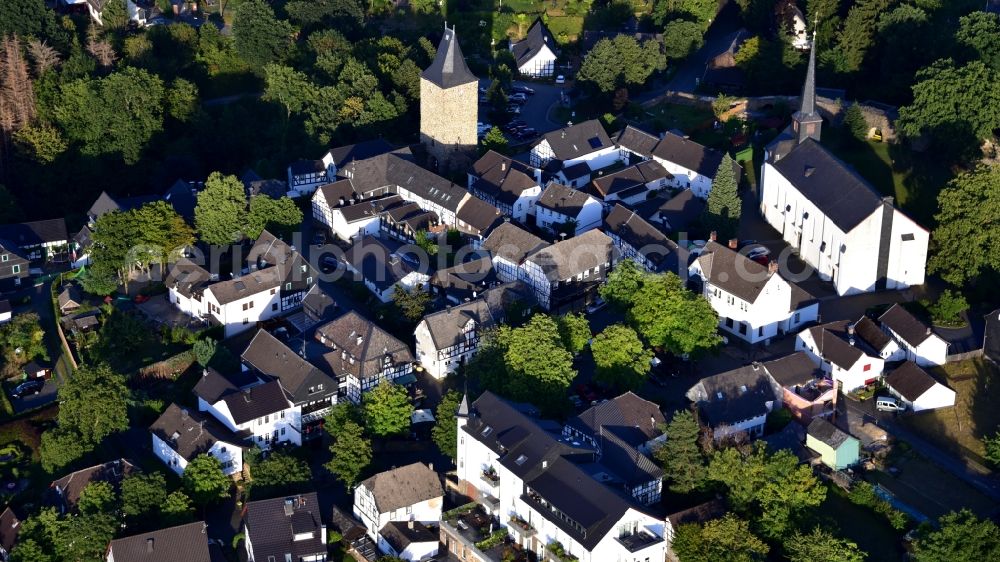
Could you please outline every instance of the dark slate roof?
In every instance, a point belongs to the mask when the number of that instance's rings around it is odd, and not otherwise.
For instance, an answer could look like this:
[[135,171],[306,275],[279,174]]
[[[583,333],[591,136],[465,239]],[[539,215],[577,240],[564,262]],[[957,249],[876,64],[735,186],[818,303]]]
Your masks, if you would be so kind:
[[548,142],[555,159],[564,161],[574,159],[614,145],[598,120],[589,120],[547,133],[543,136],[543,140]]
[[12,313],[12,308],[9,299],[2,299],[0,302],[0,314]]
[[375,217],[386,211],[399,206],[407,204],[399,195],[390,195],[381,198],[362,201],[352,205],[334,208],[332,212],[340,212],[347,223],[350,223]]
[[680,511],[670,514],[666,518],[674,529],[683,524],[699,524],[723,517],[728,511],[721,499],[713,499],[705,503]]
[[356,241],[346,252],[346,257],[354,269],[360,272],[363,279],[371,283],[380,291],[385,291],[404,279],[408,275],[413,272],[413,268],[405,261],[399,258],[379,239],[371,235],[364,235],[361,239]]
[[7,553],[10,553],[16,543],[20,529],[21,520],[17,515],[12,508],[8,506],[0,515],[0,544]]
[[422,321],[426,326],[436,349],[441,350],[465,341],[464,328],[470,321],[474,322],[475,329],[480,330],[491,328],[501,323],[505,315],[505,307],[516,301],[529,300],[532,292],[526,287],[518,283],[508,283],[485,291],[477,298],[425,316]]
[[488,256],[457,264],[450,268],[440,269],[435,272],[429,281],[432,286],[439,287],[446,290],[451,289],[459,291],[478,291],[495,284],[498,280],[492,265],[492,260]]
[[322,195],[328,205],[332,208],[349,205],[360,199],[353,186],[351,180],[347,179],[340,179],[334,182],[325,184],[317,189]]
[[0,225],[0,239],[14,243],[21,247],[28,247],[55,242],[67,242],[69,238],[64,218],[53,219],[5,225]]
[[350,514],[334,504],[331,511],[330,524],[333,530],[341,534],[344,540],[350,543],[366,535],[366,530],[364,525]]
[[382,138],[378,138],[360,142],[355,144],[342,146],[330,149],[327,154],[337,167],[339,168],[349,161],[358,160],[369,158],[395,150],[395,147]]
[[221,304],[227,304],[290,283],[297,289],[306,290],[306,279],[311,277],[315,279],[318,274],[299,253],[286,243],[265,230],[261,234],[247,253],[247,262],[250,269],[249,273],[238,278],[214,283],[207,287]]
[[580,162],[563,168],[561,170],[564,177],[570,181],[579,179],[590,175],[591,171],[587,162]]
[[502,221],[502,213],[494,206],[486,202],[474,197],[468,197],[460,206],[456,215],[459,220],[465,223],[474,231],[473,234],[480,235],[488,232]]
[[1000,308],[985,316],[985,326],[983,347],[985,356],[996,363],[1000,364]]
[[318,318],[322,319],[329,315],[339,305],[317,284],[310,289],[303,298],[303,307]]
[[491,150],[478,160],[473,166],[472,173],[475,177],[473,181],[472,188],[507,205],[513,205],[525,190],[530,189],[539,185],[535,178],[535,169],[523,163],[511,159]]
[[603,431],[613,431],[625,440],[629,445],[636,447],[661,435],[660,426],[666,422],[657,404],[644,399],[631,392],[627,392],[612,399],[591,407],[567,422],[572,427],[592,436],[598,435]]
[[774,402],[780,398],[772,384],[772,380],[765,369],[759,364],[753,364],[704,378],[687,393],[688,398],[697,403],[701,411],[712,427],[716,428],[722,425],[733,424],[768,413],[767,402]]
[[[497,462],[522,479],[526,487],[539,495],[555,509],[577,523],[579,527],[557,515],[553,510],[538,507],[538,512],[587,549],[592,549],[610,532],[614,532],[614,526],[630,508],[642,511],[625,496],[598,482],[576,463],[593,463],[593,451],[578,448],[548,432],[535,420],[530,418],[512,404],[489,392],[485,392],[471,405],[468,422],[460,431],[484,444],[497,455]],[[526,494],[520,498],[532,505],[539,505]]]
[[234,383],[214,369],[210,367],[203,369],[202,376],[193,388],[193,393],[200,398],[211,404],[218,402],[224,396],[229,393],[238,391],[239,387]]
[[578,217],[583,208],[592,198],[584,192],[555,182],[550,182],[547,187],[543,190],[537,201],[536,205],[553,211],[572,218]]
[[321,160],[299,160],[289,164],[289,169],[292,175],[303,175],[317,173],[323,173],[326,171],[326,167]]
[[430,66],[422,72],[421,77],[431,82],[441,88],[450,88],[479,80],[472,73],[467,66],[454,29],[449,29],[445,26],[434,60]]
[[373,496],[379,513],[386,513],[432,499],[442,497],[444,493],[440,476],[432,469],[423,463],[418,462],[379,473],[357,484],[371,492]]
[[525,39],[513,45],[511,51],[518,67],[530,60],[540,52],[544,47],[548,47],[553,53],[555,52],[556,44],[554,39],[549,31],[540,18],[537,18],[529,30]]
[[907,400],[911,402],[917,399],[937,384],[935,379],[915,363],[911,361],[906,361],[885,377],[885,383]]
[[414,359],[409,347],[401,341],[355,311],[351,311],[316,329],[315,338],[333,350],[323,356],[330,367],[336,375],[349,374],[361,379],[377,377],[382,371],[384,359],[388,355],[392,364],[412,363]]
[[[751,260],[744,255],[726,246],[710,240],[706,244],[702,253],[697,259],[700,266],[708,281],[726,291],[747,302],[755,302],[771,277],[767,267]],[[795,284],[786,280],[791,288],[791,300],[790,305],[793,309],[799,304],[811,300],[811,296]]]
[[829,361],[844,369],[848,369],[852,366],[864,355],[878,356],[877,352],[869,348],[862,339],[855,337],[853,345],[848,330],[851,321],[843,320],[812,327],[809,330],[817,346],[817,354]]
[[271,267],[249,273],[233,279],[212,283],[207,288],[221,305],[225,305],[235,301],[247,298],[259,293],[280,287],[285,279],[278,268]]
[[237,392],[230,392],[222,397],[229,409],[235,423],[242,424],[264,416],[276,413],[292,407],[288,397],[277,379],[263,384],[249,387]]
[[490,252],[493,256],[500,257],[515,264],[519,264],[530,255],[550,245],[540,238],[513,223],[505,223],[494,229],[482,244],[483,249]]
[[632,188],[645,185],[656,180],[674,177],[662,165],[654,160],[647,160],[614,173],[593,179],[592,184],[596,194],[603,198],[611,194],[619,193]]
[[206,525],[202,520],[192,523],[113,540],[109,547],[109,559],[112,555],[115,562],[174,562],[182,560],[186,562],[211,562]]
[[288,189],[287,182],[276,179],[258,179],[244,183],[245,193],[248,199],[258,195],[265,195],[273,199],[277,199],[287,195]]
[[193,223],[194,212],[197,202],[198,184],[179,179],[163,194],[163,200],[167,202],[180,216],[190,223]]
[[913,315],[899,304],[894,304],[879,318],[879,322],[885,327],[890,329],[911,346],[916,347],[920,345],[930,337],[933,333],[932,329]]
[[825,419],[820,417],[815,417],[810,423],[807,428],[807,434],[835,449],[839,448],[843,444],[853,437],[841,430]]
[[677,271],[679,266],[687,263],[687,251],[682,249],[675,243],[636,213],[621,205],[616,205],[605,219],[604,227],[607,233],[618,237],[653,263],[658,271]]
[[174,449],[181,457],[190,460],[200,454],[208,452],[215,443],[221,441],[238,446],[242,439],[223,426],[212,417],[198,411],[181,407],[172,403],[150,427],[151,432]]
[[[253,546],[255,560],[265,561],[272,557],[277,561],[285,561],[288,554],[292,560],[299,560],[305,557],[327,554],[327,546],[322,539],[322,523],[319,503],[315,491],[294,496],[247,502],[245,509],[244,523],[248,537]],[[312,532],[312,536],[307,539],[293,540],[294,535]]]
[[364,194],[382,194],[388,192],[398,193],[400,187],[453,212],[457,212],[459,205],[468,192],[450,181],[422,168],[413,161],[412,155],[407,152],[396,151],[363,160],[355,161],[338,172],[340,176],[350,178],[356,190]]
[[187,297],[191,297],[195,293],[199,292],[207,285],[211,278],[211,274],[205,269],[188,258],[182,257],[170,266],[165,281],[165,286],[175,288],[178,292]]
[[615,138],[615,144],[620,147],[647,158],[651,157],[653,150],[660,140],[657,136],[646,132],[631,125],[627,125]]
[[849,166],[834,156],[825,148],[813,139],[807,139],[797,145],[784,157],[773,164],[774,168],[840,229],[845,233],[849,232],[877,210],[883,203],[882,198],[868,182]]
[[[653,156],[684,167],[694,171],[703,176],[714,178],[723,159],[724,153],[704,146],[698,143],[667,131],[652,152]],[[738,170],[738,165],[734,165],[734,170]]]
[[[265,330],[259,330],[241,356],[243,363],[261,375],[265,380],[274,379],[279,381],[294,403],[299,404],[326,398],[337,393],[337,382],[294,352]],[[310,394],[310,388],[315,389]]]
[[50,486],[52,489],[59,488],[62,492],[62,501],[68,510],[74,509],[84,488],[90,483],[98,481],[107,482],[117,490],[120,486],[122,480],[127,476],[138,470],[133,464],[123,458],[102,464],[93,466],[76,471],[53,481]]
[[639,203],[634,206],[637,213],[650,223],[666,231],[681,232],[687,230],[689,226],[697,221],[703,213],[706,203],[702,198],[695,196],[693,190],[685,189],[675,196],[668,199],[659,196]]
[[866,316],[863,316],[855,325],[855,331],[856,335],[873,349],[877,351],[883,350],[892,340],[875,322]]
[[806,352],[799,351],[782,357],[768,361],[763,364],[769,375],[779,384],[784,387],[802,386],[818,378],[822,377],[822,373]]
[[397,553],[401,553],[413,543],[425,543],[430,542],[437,543],[439,535],[431,530],[419,521],[390,521],[383,526],[379,533],[386,541]]
[[604,233],[599,230],[595,229],[544,248],[529,256],[528,260],[540,266],[547,279],[551,282],[562,281],[572,278],[586,270],[609,264],[614,260],[614,250],[612,240]]

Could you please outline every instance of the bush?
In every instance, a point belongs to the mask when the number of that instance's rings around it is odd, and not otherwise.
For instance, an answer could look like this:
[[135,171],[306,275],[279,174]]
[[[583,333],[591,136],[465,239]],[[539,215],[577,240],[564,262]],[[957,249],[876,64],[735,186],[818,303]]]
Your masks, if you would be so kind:
[[844,116],[843,124],[851,134],[855,138],[862,141],[866,140],[868,132],[868,126],[860,106],[856,104],[851,104],[846,110]]
[[968,310],[969,306],[965,298],[960,294],[949,289],[944,291],[936,302],[928,307],[932,320],[935,325],[946,326],[960,326],[965,324],[961,314]]

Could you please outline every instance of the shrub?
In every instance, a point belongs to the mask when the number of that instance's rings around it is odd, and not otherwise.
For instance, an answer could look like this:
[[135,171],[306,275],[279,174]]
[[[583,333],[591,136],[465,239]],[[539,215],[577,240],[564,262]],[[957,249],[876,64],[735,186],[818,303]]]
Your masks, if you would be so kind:
[[968,310],[969,306],[965,298],[960,294],[949,289],[944,291],[936,302],[928,307],[933,323],[937,325],[946,326],[959,326],[965,324],[961,314]]

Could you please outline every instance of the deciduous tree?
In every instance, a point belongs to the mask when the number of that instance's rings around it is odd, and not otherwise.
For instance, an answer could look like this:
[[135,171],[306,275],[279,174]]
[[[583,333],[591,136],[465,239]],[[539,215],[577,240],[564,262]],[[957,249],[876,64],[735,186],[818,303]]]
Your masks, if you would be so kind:
[[1000,559],[1000,528],[988,519],[978,519],[970,510],[964,510],[950,513],[941,517],[938,522],[940,527],[936,530],[928,526],[918,537],[912,555],[916,562],[937,562],[946,560],[950,562],[977,562]]
[[463,396],[455,390],[449,390],[442,398],[436,409],[436,420],[432,432],[432,438],[440,451],[452,459],[457,459],[457,425],[455,417]]
[[249,465],[250,478],[248,486],[252,493],[256,492],[262,497],[270,497],[276,494],[298,492],[304,490],[312,480],[312,475],[308,463],[303,460],[292,455],[277,451],[271,452],[266,458],[262,458],[260,449],[251,447],[245,455],[244,460]]
[[578,73],[578,80],[604,95],[609,95],[620,87],[638,86],[644,84],[651,74],[666,67],[666,58],[656,41],[648,41],[640,44],[632,36],[620,35],[612,39],[601,39],[586,55]]
[[913,103],[900,109],[897,127],[902,133],[914,138],[926,133],[942,147],[947,148],[946,143],[971,142],[992,136],[994,130],[1000,126],[1000,91],[992,87],[998,80],[997,72],[980,61],[973,61],[963,66],[958,66],[950,59],[938,61],[917,73],[917,82],[913,87]]
[[722,518],[710,521],[702,525],[695,524],[681,525],[677,533],[677,538],[672,546],[681,562],[752,562],[764,559],[770,550],[769,546],[752,533],[748,522],[730,513]]
[[136,520],[146,518],[157,513],[167,501],[167,486],[164,477],[157,472],[131,474],[122,481],[121,488],[121,500],[122,512],[126,517]]
[[413,407],[409,400],[408,394],[405,388],[386,380],[364,395],[362,408],[366,428],[374,435],[383,437],[402,433],[409,429]]
[[683,59],[700,49],[704,43],[702,27],[697,22],[681,19],[677,19],[667,22],[663,34],[663,45],[667,59],[676,60]]
[[648,273],[637,265],[632,259],[626,259],[619,263],[608,276],[606,283],[599,288],[600,296],[610,305],[624,312],[629,309],[639,289]]
[[678,276],[672,273],[645,276],[635,295],[628,316],[630,324],[643,336],[649,345],[663,348],[675,355],[697,355],[711,350],[722,341],[717,332],[718,317],[708,301],[702,297],[686,289]]
[[161,509],[161,518],[164,525],[169,526],[175,526],[189,522],[193,519],[194,513],[190,498],[181,490],[177,490],[167,495]]
[[953,179],[938,195],[938,212],[935,218],[938,224],[932,236],[932,253],[928,264],[930,272],[940,274],[944,280],[958,286],[988,269],[1000,272],[1000,166],[980,165],[972,171],[964,173]]
[[568,313],[568,314],[558,317],[557,321],[559,334],[564,347],[572,353],[576,354],[580,352],[585,348],[592,337],[589,322],[584,315],[577,313]]
[[204,338],[195,342],[193,346],[193,352],[198,363],[203,367],[207,367],[215,355],[217,348],[217,340],[210,338]]
[[955,35],[956,42],[968,51],[965,58],[973,60],[979,60],[996,71],[1000,71],[1000,15],[983,11],[976,10],[965,16],[961,17],[959,27]]
[[247,236],[252,239],[257,239],[265,229],[278,236],[289,235],[303,223],[303,213],[291,198],[285,196],[275,199],[263,194],[259,194],[251,197],[247,219],[247,223],[244,229]]
[[373,455],[371,441],[365,437],[361,426],[353,422],[346,422],[336,436],[330,448],[333,458],[324,466],[343,483],[348,490],[352,490],[358,479],[371,462]]
[[276,18],[271,7],[261,0],[249,0],[238,5],[233,18],[232,31],[236,51],[240,57],[252,66],[261,67],[268,63],[282,59],[288,50],[292,34],[292,26],[287,22]]
[[185,490],[196,503],[203,505],[214,503],[227,497],[233,482],[224,474],[220,461],[211,455],[205,454],[200,454],[189,462],[184,471],[182,478]]
[[105,481],[92,481],[85,486],[80,495],[77,506],[81,513],[86,515],[104,513],[110,513],[114,511],[117,500],[115,491],[111,484]]
[[798,531],[785,541],[784,547],[788,558],[790,562],[811,562],[821,560],[828,562],[864,562],[866,555],[855,543],[849,540],[837,537],[824,528],[816,526],[811,532],[805,534]]
[[338,401],[338,403],[331,408],[324,418],[324,428],[330,436],[335,438],[343,428],[346,423],[351,422],[359,425],[363,421],[360,410],[356,405],[349,401]]
[[213,172],[205,183],[205,189],[198,194],[195,210],[195,223],[199,236],[204,242],[214,245],[226,245],[242,239],[245,234],[246,218],[246,197],[243,184],[233,175],[225,176],[218,172]]
[[619,391],[635,391],[642,387],[651,366],[652,352],[645,348],[635,331],[631,328],[622,324],[615,324],[608,327],[593,338],[591,349],[596,367],[595,380]]
[[491,150],[505,155],[509,154],[509,143],[506,137],[498,127],[493,126],[486,134],[481,142],[480,149],[480,153],[484,154]]
[[420,288],[408,289],[401,284],[397,284],[394,289],[392,296],[392,302],[406,320],[410,322],[417,322],[423,318],[432,300],[430,294]]

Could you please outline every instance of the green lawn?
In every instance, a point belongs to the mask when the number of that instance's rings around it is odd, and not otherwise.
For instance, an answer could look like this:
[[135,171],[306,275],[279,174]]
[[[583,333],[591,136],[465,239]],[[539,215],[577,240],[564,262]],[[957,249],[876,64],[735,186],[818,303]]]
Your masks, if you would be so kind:
[[851,503],[841,489],[835,486],[830,486],[825,500],[818,509],[819,513],[833,520],[839,530],[838,535],[850,539],[868,554],[867,560],[884,562],[901,560],[900,535],[887,521],[884,517],[865,507]]
[[710,109],[690,105],[667,102],[662,102],[647,110],[648,116],[648,124],[656,131],[662,131],[677,128],[689,134],[700,129],[710,128],[714,120],[714,115]]
[[937,518],[949,512],[967,508],[981,517],[987,517],[997,508],[991,500],[963,481],[911,450],[898,454],[894,453],[889,464],[900,470],[897,475],[893,476],[885,472],[875,472],[872,479],[890,492],[898,499],[931,518]]

